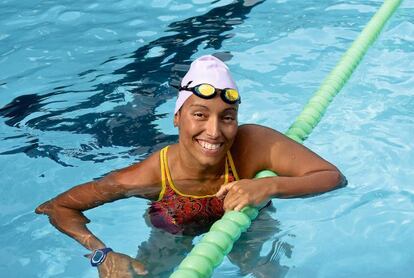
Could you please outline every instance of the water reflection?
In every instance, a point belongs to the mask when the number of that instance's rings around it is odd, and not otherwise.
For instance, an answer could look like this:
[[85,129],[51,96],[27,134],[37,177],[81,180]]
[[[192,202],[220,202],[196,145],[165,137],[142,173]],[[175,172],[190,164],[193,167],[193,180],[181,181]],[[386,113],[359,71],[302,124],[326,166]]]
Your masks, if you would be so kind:
[[[147,154],[177,140],[176,135],[167,135],[156,129],[153,122],[164,115],[156,115],[155,109],[169,98],[175,97],[176,91],[169,90],[168,82],[177,82],[184,72],[193,54],[197,53],[200,47],[210,48],[218,52],[223,42],[231,36],[228,32],[245,20],[251,9],[264,1],[235,1],[234,3],[211,9],[206,14],[171,23],[166,31],[175,34],[161,37],[139,48],[129,56],[134,61],[114,71],[111,75],[123,77],[115,81],[93,85],[90,91],[76,90],[71,86],[58,86],[51,93],[41,94],[30,94],[19,96],[0,109],[0,116],[5,118],[5,125],[17,128],[27,127],[41,131],[58,131],[91,135],[94,147],[120,146],[131,147],[127,155],[136,155]],[[61,158],[63,149],[58,142],[34,143],[25,139],[24,146],[14,147],[4,151],[0,154],[10,154],[22,152],[31,157],[49,157],[61,164],[67,165]],[[89,79],[90,84],[99,76],[95,68],[78,74],[79,79]],[[96,156],[83,151],[72,151],[73,156],[83,160],[100,160]],[[89,97],[77,103],[72,99],[88,93]],[[154,48],[161,49],[157,56],[149,55]],[[102,64],[123,58],[114,56]],[[221,52],[221,58],[228,59],[232,56]],[[24,136],[37,137],[31,132],[25,132]],[[49,107],[58,104],[62,106],[57,109]],[[37,140],[42,142],[40,135]]]
[[293,246],[281,239],[281,234],[280,222],[274,218],[275,210],[272,206],[263,210],[253,222],[248,232],[242,234],[240,238],[236,243],[232,251],[229,255],[230,261],[238,267],[240,276],[249,276],[250,273],[254,277],[271,277],[280,278],[285,277],[289,269],[288,266],[282,264],[281,259],[291,258]]
[[[291,257],[293,246],[279,238],[281,231],[279,221],[272,217],[275,213],[275,209],[271,206],[262,211],[246,233],[243,233],[234,245],[232,251],[228,254],[228,258],[235,267],[236,273],[232,273],[231,277],[236,276],[269,277],[281,278],[286,276],[289,267],[281,264],[282,259]],[[172,267],[178,266],[185,257],[191,250],[193,246],[193,237],[173,235],[158,229],[152,229],[148,240],[140,244],[138,248],[137,260],[143,263],[149,272],[148,277],[169,277],[172,271]]]

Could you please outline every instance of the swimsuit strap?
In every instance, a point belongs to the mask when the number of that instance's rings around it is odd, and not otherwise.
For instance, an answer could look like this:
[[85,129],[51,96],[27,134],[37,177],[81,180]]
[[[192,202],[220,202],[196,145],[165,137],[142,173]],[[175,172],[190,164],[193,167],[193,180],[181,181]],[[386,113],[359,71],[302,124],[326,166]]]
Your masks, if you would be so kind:
[[[213,197],[216,195],[214,194],[211,195],[197,196],[181,193],[175,186],[170,173],[168,164],[167,153],[169,146],[167,146],[160,150],[160,158],[161,180],[161,191],[157,201],[160,201],[164,196],[167,186],[170,186],[172,190],[173,190],[178,194],[182,196],[190,197],[195,198],[200,198]],[[229,180],[229,167],[235,180],[240,180],[232,157],[230,151],[228,151],[225,163],[225,171],[224,184],[227,184]],[[168,180],[168,185],[167,183]]]
[[[215,194],[200,196],[191,195],[180,192],[175,186],[173,180],[172,180],[168,164],[167,154],[167,150],[165,150],[165,152],[163,154],[164,158],[163,156],[164,167],[167,178],[168,184],[171,188],[174,191],[178,194],[182,196],[194,198],[202,198],[215,197]],[[229,182],[228,181],[228,164],[226,159],[225,166],[225,183]]]
[[227,151],[227,159],[229,162],[232,172],[233,175],[236,181],[240,180],[239,179],[239,178],[234,162],[231,154],[230,151]]
[[160,160],[161,178],[161,190],[158,198],[157,201],[160,201],[163,197],[165,193],[166,189],[166,178],[165,171],[166,173],[164,158],[165,155],[169,146],[167,146],[160,150]]

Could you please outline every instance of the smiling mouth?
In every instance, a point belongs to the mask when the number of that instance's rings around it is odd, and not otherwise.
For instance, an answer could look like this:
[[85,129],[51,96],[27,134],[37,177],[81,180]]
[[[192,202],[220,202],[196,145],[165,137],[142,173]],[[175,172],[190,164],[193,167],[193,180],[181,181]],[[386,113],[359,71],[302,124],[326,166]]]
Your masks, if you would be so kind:
[[223,144],[224,143],[215,143],[215,144],[207,142],[206,141],[197,139],[196,141],[198,142],[198,143],[202,148],[204,150],[207,152],[213,153],[218,152],[220,148]]

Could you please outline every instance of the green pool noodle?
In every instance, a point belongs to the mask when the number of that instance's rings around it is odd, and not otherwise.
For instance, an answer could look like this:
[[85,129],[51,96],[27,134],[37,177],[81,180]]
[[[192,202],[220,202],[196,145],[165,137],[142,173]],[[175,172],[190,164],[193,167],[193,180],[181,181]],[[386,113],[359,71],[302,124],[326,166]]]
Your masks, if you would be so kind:
[[218,246],[226,256],[231,250],[232,246],[234,242],[228,234],[221,231],[211,231],[210,229],[210,231],[206,233],[203,237],[200,242],[204,242],[214,244]]
[[[385,24],[403,0],[385,0],[384,2],[343,56],[335,67],[328,75],[305,107],[285,134],[297,142],[302,143],[309,135],[319,122],[330,103],[346,83],[362,59],[371,44],[375,41]],[[214,269],[221,262],[222,258],[216,254],[209,255],[205,252],[217,252],[217,248],[222,252],[223,256],[228,254],[240,232],[234,231],[235,225],[229,224],[229,231],[225,230],[227,222],[219,222],[224,224],[213,225],[211,230],[204,235],[201,241],[194,246],[195,252],[191,251],[170,277],[171,278],[190,278],[195,277],[194,272],[200,278],[210,277]],[[226,212],[222,218],[237,225],[241,232],[246,231],[251,224],[251,220],[255,219],[259,211],[255,208],[247,207],[240,212],[232,211]],[[263,178],[277,175],[271,171],[264,170],[256,174],[255,178]],[[217,246],[211,248],[208,244]],[[197,247],[202,244],[205,247]]]
[[264,178],[268,177],[277,176],[273,171],[269,170],[263,170],[259,172],[258,172],[255,177],[256,178]]
[[252,220],[254,220],[258,215],[258,211],[257,209],[253,207],[247,207],[249,206],[245,207],[240,211],[245,214]]
[[200,278],[200,276],[198,272],[194,270],[191,269],[181,268],[179,269],[177,269],[171,276],[170,274],[170,278],[184,278],[182,277],[191,278]]
[[295,123],[296,126],[294,127],[302,130],[307,134],[310,134],[308,133],[312,130],[312,126],[310,125],[306,122],[302,120],[297,120]]
[[187,256],[180,264],[178,268],[179,269],[186,269],[195,271],[198,275],[200,277],[207,277],[211,276],[213,269],[213,265],[209,259],[204,256],[201,256],[197,254],[192,254],[191,256]]
[[238,224],[230,220],[226,219],[220,219],[213,224],[210,229],[212,231],[220,231],[225,233],[234,241],[235,241],[240,237],[241,231],[241,230]]
[[222,251],[216,244],[212,244],[207,242],[199,242],[199,243],[195,245],[193,249],[191,250],[191,254],[195,254],[206,257],[206,258],[210,260],[213,266],[213,267],[217,267],[222,261],[224,257],[224,253]]
[[245,232],[250,225],[251,224],[251,220],[249,216],[244,213],[236,211],[230,211],[226,212],[222,219],[226,219],[230,220],[235,223],[240,227],[241,231],[241,232]]

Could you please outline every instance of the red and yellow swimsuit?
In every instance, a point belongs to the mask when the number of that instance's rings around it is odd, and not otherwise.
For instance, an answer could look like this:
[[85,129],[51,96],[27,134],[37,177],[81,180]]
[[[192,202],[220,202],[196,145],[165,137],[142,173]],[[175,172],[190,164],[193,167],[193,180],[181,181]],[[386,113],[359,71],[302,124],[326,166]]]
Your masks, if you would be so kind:
[[[214,195],[198,196],[189,195],[179,192],[175,186],[172,180],[168,165],[167,154],[168,146],[161,150],[160,155],[160,159],[162,183],[162,188],[158,200],[151,203],[149,210],[149,216],[152,224],[156,227],[171,233],[175,234],[179,233],[187,235],[199,234],[207,231],[214,222],[222,217],[224,213],[223,206],[223,201]],[[228,151],[225,163],[225,179],[224,184],[237,180],[239,180],[231,154]]]

